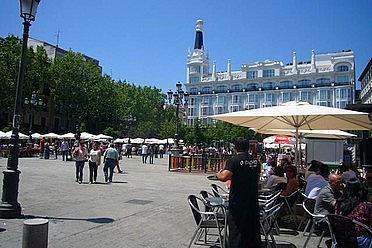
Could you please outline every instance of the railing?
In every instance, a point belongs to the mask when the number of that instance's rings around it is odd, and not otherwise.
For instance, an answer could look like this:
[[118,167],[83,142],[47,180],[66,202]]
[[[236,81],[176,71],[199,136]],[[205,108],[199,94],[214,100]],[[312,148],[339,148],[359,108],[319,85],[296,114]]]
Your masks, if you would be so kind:
[[215,158],[199,155],[192,155],[188,156],[182,155],[174,156],[176,155],[169,155],[169,171],[188,172],[211,173],[217,172],[222,169],[223,169],[225,165],[226,159],[219,158]]

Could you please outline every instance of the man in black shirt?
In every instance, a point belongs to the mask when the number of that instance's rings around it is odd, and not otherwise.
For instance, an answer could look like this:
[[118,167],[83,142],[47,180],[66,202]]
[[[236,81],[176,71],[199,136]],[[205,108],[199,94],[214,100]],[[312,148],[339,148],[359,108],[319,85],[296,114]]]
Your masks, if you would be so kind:
[[228,243],[230,248],[258,248],[261,246],[259,218],[258,191],[258,183],[260,171],[260,166],[259,161],[248,153],[249,147],[249,141],[243,138],[238,138],[235,143],[235,147],[237,151],[237,155],[227,161],[225,168],[215,175],[220,181],[225,182],[231,179],[231,184],[229,196],[229,201],[228,222],[229,232]]

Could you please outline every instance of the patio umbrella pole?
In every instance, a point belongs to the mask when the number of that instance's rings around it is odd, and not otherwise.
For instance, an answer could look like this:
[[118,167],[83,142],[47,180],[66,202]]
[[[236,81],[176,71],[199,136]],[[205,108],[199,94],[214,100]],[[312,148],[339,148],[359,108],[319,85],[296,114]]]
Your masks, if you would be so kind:
[[295,165],[297,168],[299,164],[298,161],[299,163],[298,158],[298,137],[299,133],[298,131],[299,127],[297,125],[296,127],[296,133],[295,138],[296,136],[295,151]]

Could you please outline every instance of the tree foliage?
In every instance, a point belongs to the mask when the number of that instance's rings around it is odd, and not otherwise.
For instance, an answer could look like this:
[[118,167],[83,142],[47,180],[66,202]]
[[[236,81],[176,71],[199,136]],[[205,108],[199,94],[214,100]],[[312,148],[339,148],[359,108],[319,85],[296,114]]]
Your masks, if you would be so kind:
[[[104,133],[113,136],[124,136],[150,138],[166,138],[173,137],[176,130],[175,105],[165,105],[165,99],[161,89],[147,86],[140,86],[123,81],[113,79],[107,75],[102,75],[100,68],[81,54],[70,51],[64,55],[57,57],[53,60],[49,59],[43,47],[38,47],[35,49],[29,48],[27,52],[27,62],[25,82],[23,92],[25,96],[30,96],[32,91],[36,91],[39,97],[43,97],[48,100],[48,108],[53,108],[55,114],[77,120],[80,124],[81,130],[93,133]],[[11,113],[13,108],[21,45],[21,41],[16,36],[10,36],[0,40],[0,103],[2,107],[0,111],[0,130],[10,125],[3,117],[2,113]],[[218,142],[230,142],[238,136],[251,137],[252,133],[248,129],[220,122],[207,126],[197,120],[193,127],[181,125],[179,137],[188,143],[199,144],[208,144]],[[52,129],[48,131],[59,132]]]

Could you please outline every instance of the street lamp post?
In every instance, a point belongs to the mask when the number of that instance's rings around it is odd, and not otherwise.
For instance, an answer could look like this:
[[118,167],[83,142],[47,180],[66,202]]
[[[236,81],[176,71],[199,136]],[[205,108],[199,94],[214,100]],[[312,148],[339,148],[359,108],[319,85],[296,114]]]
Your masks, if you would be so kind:
[[33,91],[30,99],[26,98],[25,99],[24,103],[26,104],[24,105],[29,105],[30,106],[29,123],[29,141],[28,141],[31,145],[32,141],[32,134],[33,116],[33,110],[38,106],[42,106],[43,104],[43,103],[42,99],[37,99],[37,95],[35,91]]
[[176,132],[174,138],[174,145],[173,149],[174,153],[178,153],[179,151],[179,132],[180,120],[179,115],[180,107],[187,108],[189,98],[189,94],[188,93],[183,91],[182,89],[182,85],[179,81],[176,85],[176,91],[172,93],[172,89],[167,92],[169,105],[170,104],[172,104],[172,100],[173,100],[173,104],[176,105]]
[[18,218],[21,214],[21,207],[18,202],[18,198],[19,176],[20,172],[18,169],[19,145],[19,137],[20,117],[22,101],[22,92],[24,80],[26,63],[27,45],[29,34],[29,27],[31,26],[31,22],[35,20],[36,13],[40,0],[20,0],[20,15],[23,19],[23,37],[21,54],[18,74],[17,81],[15,102],[13,120],[12,133],[9,146],[10,148],[10,152],[7,163],[7,167],[3,172],[4,176],[3,181],[2,197],[0,207],[0,218]]

